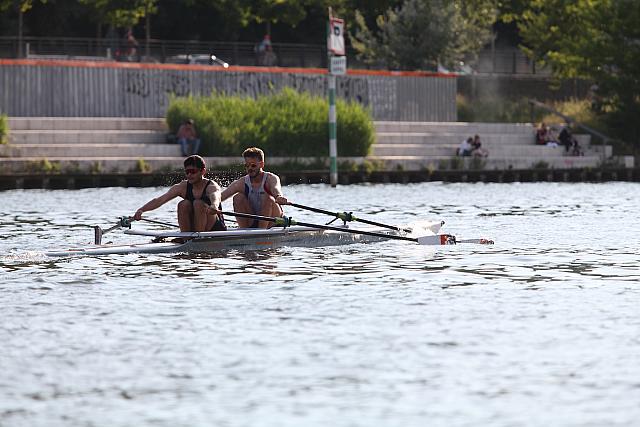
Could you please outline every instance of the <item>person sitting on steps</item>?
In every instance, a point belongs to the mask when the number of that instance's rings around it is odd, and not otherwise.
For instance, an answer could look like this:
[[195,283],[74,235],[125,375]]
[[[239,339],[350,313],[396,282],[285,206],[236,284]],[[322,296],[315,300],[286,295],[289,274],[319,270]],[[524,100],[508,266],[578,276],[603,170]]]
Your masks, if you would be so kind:
[[186,156],[198,154],[201,142],[197,135],[193,119],[187,119],[180,127],[176,135],[177,142],[181,144],[181,151],[183,156]]

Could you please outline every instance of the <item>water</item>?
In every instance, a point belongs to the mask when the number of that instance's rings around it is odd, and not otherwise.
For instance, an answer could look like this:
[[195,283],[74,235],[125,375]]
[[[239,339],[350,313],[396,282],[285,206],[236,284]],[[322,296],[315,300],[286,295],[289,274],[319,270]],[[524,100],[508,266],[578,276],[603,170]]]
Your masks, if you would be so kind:
[[[85,244],[94,239],[90,225],[108,226],[162,191],[158,188],[134,189],[113,188],[70,191],[11,191],[0,193],[0,307],[0,426],[574,426],[632,426],[640,417],[640,227],[636,224],[640,207],[640,185],[632,183],[580,184],[456,184],[428,183],[411,185],[287,186],[285,194],[295,202],[329,209],[348,210],[374,220],[403,225],[426,219],[448,221],[445,230],[463,238],[486,237],[496,240],[496,246],[464,245],[432,248],[399,241],[320,248],[285,248],[222,254],[169,254],[47,259],[42,250]],[[174,203],[148,214],[150,218],[174,223]],[[324,216],[291,209],[287,213],[310,222],[326,221]],[[140,239],[113,232],[104,239],[122,242]]]

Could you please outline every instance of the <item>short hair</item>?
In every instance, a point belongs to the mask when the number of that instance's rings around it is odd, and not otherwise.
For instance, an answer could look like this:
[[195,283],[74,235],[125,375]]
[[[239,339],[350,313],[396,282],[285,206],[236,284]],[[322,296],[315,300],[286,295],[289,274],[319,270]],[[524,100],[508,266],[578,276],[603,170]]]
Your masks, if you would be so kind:
[[190,118],[188,119],[186,119],[185,122],[186,124],[190,124],[192,125],[194,124],[194,120]]
[[194,166],[198,168],[199,169],[204,169],[206,166],[205,160],[200,156],[198,155],[191,155],[184,160],[184,167],[190,166]]
[[260,161],[264,161],[264,152],[260,148],[254,147],[250,147],[243,151],[242,156],[246,159],[247,157],[252,158],[256,158]]

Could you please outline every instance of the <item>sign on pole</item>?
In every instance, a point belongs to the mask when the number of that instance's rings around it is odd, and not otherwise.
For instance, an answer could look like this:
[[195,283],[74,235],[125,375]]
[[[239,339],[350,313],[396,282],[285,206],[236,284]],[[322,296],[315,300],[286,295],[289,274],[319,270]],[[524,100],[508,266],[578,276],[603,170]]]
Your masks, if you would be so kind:
[[330,67],[329,72],[333,75],[346,75],[347,63],[346,56],[332,56],[330,59]]
[[329,23],[328,47],[328,51],[337,56],[345,56],[344,29],[344,20],[336,18],[330,16]]

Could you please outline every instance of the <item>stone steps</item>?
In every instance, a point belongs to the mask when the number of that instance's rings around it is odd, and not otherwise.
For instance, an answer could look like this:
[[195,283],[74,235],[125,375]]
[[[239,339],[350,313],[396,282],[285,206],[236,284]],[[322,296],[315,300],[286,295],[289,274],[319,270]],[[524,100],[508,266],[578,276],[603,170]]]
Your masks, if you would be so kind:
[[9,137],[9,143],[13,145],[21,145],[26,144],[30,145],[65,144],[90,145],[99,144],[113,144],[117,143],[126,144],[165,144],[167,141],[167,131],[141,130],[106,130],[102,129],[92,130],[12,130]]
[[[372,151],[372,156],[421,156],[425,157],[438,156],[455,156],[458,145],[432,145],[410,144],[375,144]],[[509,145],[483,144],[483,149],[487,150],[490,157],[495,158],[524,157],[538,157],[542,158],[557,157],[562,157],[566,156],[564,147],[553,147],[529,145],[525,146],[521,145]]]
[[[384,166],[385,170],[397,170],[458,169],[472,169],[497,170],[542,168],[566,169],[591,167],[599,162],[600,157],[594,156],[550,158],[546,159],[523,157],[501,158],[484,158],[437,156],[428,157],[416,156],[370,156],[368,157],[340,158],[340,162],[349,161],[357,165],[365,161],[376,162]],[[147,157],[143,158],[121,157],[81,157],[77,158],[61,157],[51,157],[47,158],[37,157],[11,158],[0,158],[0,174],[27,172],[46,173],[64,172],[68,173],[79,172],[92,173],[107,172],[111,173],[126,172],[139,172],[143,167],[155,171],[180,172],[182,168],[183,156],[176,157]],[[226,171],[239,174],[240,159],[225,157],[205,157],[209,171]],[[281,157],[270,157],[269,164],[273,166],[290,162],[291,158]],[[316,158],[301,158],[296,160],[302,163],[315,164]]]
[[[138,172],[143,165],[153,171],[164,170],[171,172],[182,173],[182,168],[184,157],[179,156],[164,156],[137,158],[126,156],[97,157],[87,156],[74,158],[70,157],[42,157],[0,158],[0,174],[18,173],[27,171],[32,172],[52,173],[59,172],[86,172],[90,173],[103,172]],[[208,170],[225,171],[235,175],[243,173],[241,157],[205,157]],[[289,164],[292,159],[288,157],[269,157],[269,165]],[[298,158],[294,159],[301,164],[313,165],[311,169],[315,168],[317,164],[317,158]],[[348,158],[339,158],[341,162],[348,161],[358,165],[366,160],[362,157],[350,157]],[[328,171],[329,163],[327,158],[325,167]]]
[[89,155],[97,157],[132,157],[136,158],[153,157],[177,157],[181,155],[180,144],[155,144],[133,143],[113,143],[109,144],[95,143],[88,145],[76,144],[22,144],[0,147],[0,154],[5,154],[6,157],[21,158],[21,157],[70,158],[80,158]]
[[[377,138],[377,144],[453,144],[457,146],[471,135],[450,133],[422,133],[382,132],[376,134]],[[519,134],[484,134],[480,134],[483,144],[491,142],[497,144],[513,144],[526,145],[534,143],[533,134],[529,135]]]
[[430,133],[451,134],[472,136],[479,133],[481,137],[485,134],[501,134],[518,135],[516,134],[529,135],[535,133],[535,128],[532,124],[526,123],[477,123],[455,122],[374,122],[376,133]]
[[93,131],[98,130],[117,130],[128,131],[137,130],[146,131],[169,132],[164,118],[109,118],[99,117],[95,118],[89,117],[10,117],[8,121],[12,133],[16,131],[25,130],[43,130],[47,131],[60,130],[80,131],[83,130]]
[[[178,143],[167,143],[167,127],[164,119],[126,118],[10,118],[10,145],[0,146],[0,169],[6,172],[20,171],[21,166],[27,168],[47,167],[44,159],[61,169],[95,171],[98,164],[103,171],[133,171],[140,167],[141,162],[153,169],[180,169],[183,160]],[[602,147],[589,147],[590,136],[579,136],[586,155],[580,157],[564,156],[564,149],[533,145],[535,129],[531,124],[398,122],[374,122],[378,139],[366,160],[381,164],[387,169],[422,170],[435,167],[457,167],[494,169],[529,168],[542,162],[553,168],[582,167],[596,167],[602,162]],[[455,157],[456,150],[462,140],[478,133],[490,157],[480,159]],[[213,168],[239,164],[239,158],[211,158]],[[269,164],[278,164],[279,160],[288,161],[292,159],[270,157]],[[340,162],[348,160],[360,164],[364,158],[339,158]],[[609,157],[611,153],[609,146],[604,157]]]
[[384,163],[386,170],[407,170],[446,169],[476,169],[493,170],[526,169],[545,167],[559,169],[593,167],[599,164],[601,157],[597,156],[578,156],[541,158],[537,157],[509,157],[495,158],[491,157],[485,158],[441,156],[368,156],[367,160]]

